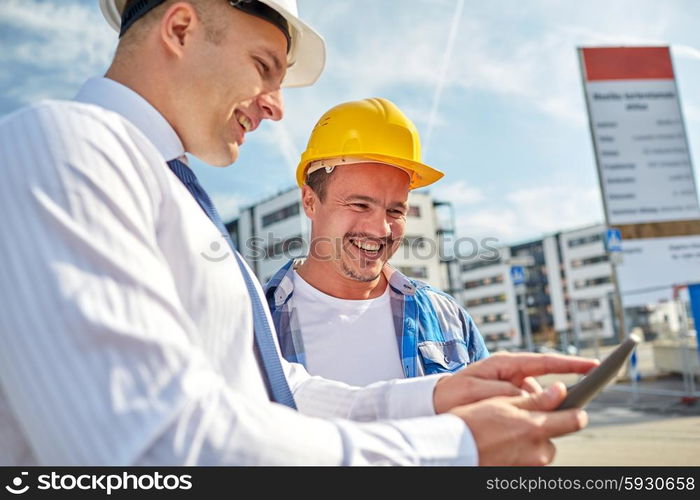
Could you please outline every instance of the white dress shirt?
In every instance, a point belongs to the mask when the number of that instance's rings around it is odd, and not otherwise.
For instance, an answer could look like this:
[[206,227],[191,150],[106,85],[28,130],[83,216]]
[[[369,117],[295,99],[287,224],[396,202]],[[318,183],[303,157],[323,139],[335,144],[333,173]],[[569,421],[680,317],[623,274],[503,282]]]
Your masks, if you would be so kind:
[[377,383],[362,389],[308,375],[301,365],[282,363],[300,412],[270,402],[254,352],[251,305],[241,273],[233,257],[211,259],[213,242],[227,248],[215,227],[165,162],[185,155],[184,147],[169,123],[143,98],[115,81],[101,78],[88,81],[73,102],[45,101],[18,111],[0,121],[0,211],[3,215],[0,231],[0,465],[331,464],[475,464],[477,459],[472,435],[462,421],[452,415],[432,416],[433,377]]

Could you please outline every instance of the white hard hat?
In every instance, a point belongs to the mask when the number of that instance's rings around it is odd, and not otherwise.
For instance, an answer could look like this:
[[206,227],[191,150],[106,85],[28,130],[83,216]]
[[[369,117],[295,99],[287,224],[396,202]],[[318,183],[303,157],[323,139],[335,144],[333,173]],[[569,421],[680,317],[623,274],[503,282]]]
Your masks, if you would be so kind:
[[[288,67],[282,86],[287,87],[294,87],[311,85],[318,79],[325,65],[325,43],[322,37],[312,28],[299,18],[296,0],[257,0],[273,9],[283,17],[289,25],[291,44],[287,57]],[[119,32],[121,24],[121,15],[127,0],[99,0],[102,13],[112,28]]]

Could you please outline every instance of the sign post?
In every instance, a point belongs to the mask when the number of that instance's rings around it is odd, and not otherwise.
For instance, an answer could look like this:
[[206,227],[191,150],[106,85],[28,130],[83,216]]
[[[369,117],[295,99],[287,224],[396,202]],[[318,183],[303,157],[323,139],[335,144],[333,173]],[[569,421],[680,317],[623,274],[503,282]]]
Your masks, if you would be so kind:
[[618,322],[620,326],[618,334],[620,342],[624,341],[626,334],[626,328],[624,314],[624,307],[622,302],[621,291],[617,270],[617,266],[622,263],[622,235],[620,230],[616,228],[608,228],[604,235],[605,247],[611,264],[613,288],[613,298],[614,308],[618,318]]

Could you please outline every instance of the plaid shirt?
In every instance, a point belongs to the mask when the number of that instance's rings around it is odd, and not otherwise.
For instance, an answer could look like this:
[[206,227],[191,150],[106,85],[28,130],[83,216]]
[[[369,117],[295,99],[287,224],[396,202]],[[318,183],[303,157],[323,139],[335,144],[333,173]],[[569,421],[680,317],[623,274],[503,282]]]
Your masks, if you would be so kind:
[[[395,331],[404,373],[407,378],[430,374],[454,372],[468,364],[488,356],[488,351],[481,335],[469,314],[455,302],[451,296],[424,283],[412,280],[387,265],[384,271],[390,286],[390,300]],[[276,329],[282,354],[289,361],[306,365],[305,352],[298,318],[292,298],[294,290],[293,277],[294,262],[290,261],[282,267],[264,287],[265,293]]]

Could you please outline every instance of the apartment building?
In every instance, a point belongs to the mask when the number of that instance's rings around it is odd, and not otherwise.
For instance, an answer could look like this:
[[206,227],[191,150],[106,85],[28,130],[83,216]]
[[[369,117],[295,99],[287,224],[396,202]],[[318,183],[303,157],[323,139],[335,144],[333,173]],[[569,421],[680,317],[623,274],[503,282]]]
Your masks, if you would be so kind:
[[570,303],[569,307],[574,335],[581,341],[588,343],[597,339],[603,342],[611,342],[617,338],[618,322],[615,316],[613,270],[606,251],[604,240],[605,226],[601,224],[561,233],[561,249],[563,266],[566,277],[566,288]]
[[[547,235],[542,238],[522,242],[499,248],[497,257],[493,258],[493,252],[483,252],[473,258],[459,261],[457,277],[452,287],[455,296],[474,318],[491,349],[526,347],[526,330],[530,329],[535,345],[546,344],[562,347],[567,344],[583,346],[596,342],[603,343],[614,342],[617,338],[618,324],[614,309],[612,269],[604,245],[603,237],[605,226],[601,224]],[[517,287],[511,279],[511,268],[529,260],[524,267],[525,281]]]
[[468,311],[476,323],[490,350],[506,349],[521,346],[523,334],[518,315],[518,299],[511,277],[509,260],[511,251],[507,246],[495,250],[487,250],[466,261],[459,262],[459,288],[455,286],[454,296]]

